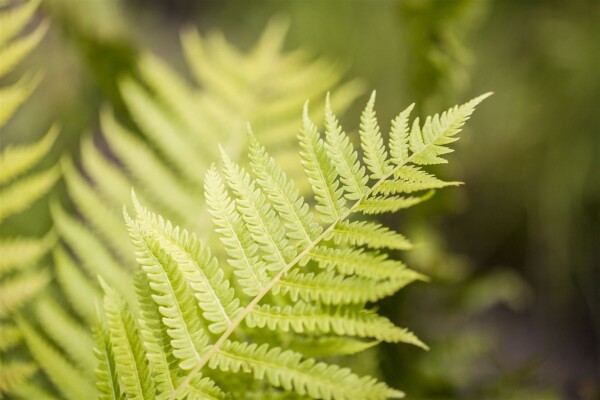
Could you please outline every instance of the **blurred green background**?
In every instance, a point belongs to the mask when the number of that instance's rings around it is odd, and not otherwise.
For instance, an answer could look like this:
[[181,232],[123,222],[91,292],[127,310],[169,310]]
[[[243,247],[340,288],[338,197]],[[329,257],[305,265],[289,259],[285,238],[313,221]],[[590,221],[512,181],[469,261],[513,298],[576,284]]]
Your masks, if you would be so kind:
[[[30,142],[57,120],[63,128],[49,165],[66,152],[76,157],[81,135],[98,129],[98,109],[107,102],[126,115],[116,83],[118,77],[136,73],[135,57],[140,49],[151,49],[186,75],[179,39],[180,28],[195,24],[201,32],[222,31],[229,40],[243,49],[253,43],[273,16],[290,19],[285,48],[303,48],[345,68],[347,79],[361,78],[368,90],[377,89],[379,121],[387,121],[415,100],[418,114],[436,112],[490,90],[496,93],[476,114],[442,176],[467,182],[464,186],[437,194],[429,204],[388,222],[422,245],[406,256],[411,265],[431,276],[431,283],[415,285],[381,304],[384,311],[419,334],[433,349],[429,352],[389,345],[363,357],[365,365],[378,361],[384,378],[417,399],[600,399],[600,162],[600,2],[591,0],[517,0],[292,1],[94,0],[90,1],[46,0],[41,10],[52,26],[41,47],[25,62],[22,69],[44,69],[44,79],[37,91],[6,128],[5,143]],[[51,224],[45,204],[38,204],[26,214],[10,220],[3,233],[43,234]],[[357,115],[367,98],[366,93],[346,115]],[[64,187],[57,185],[54,196],[64,196]],[[352,127],[358,118],[343,118]]]

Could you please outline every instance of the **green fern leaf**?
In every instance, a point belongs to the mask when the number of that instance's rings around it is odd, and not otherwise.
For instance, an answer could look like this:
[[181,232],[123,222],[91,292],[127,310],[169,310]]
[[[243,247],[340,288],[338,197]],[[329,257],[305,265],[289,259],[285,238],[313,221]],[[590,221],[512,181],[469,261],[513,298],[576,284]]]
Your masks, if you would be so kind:
[[383,281],[377,281],[357,276],[343,277],[331,271],[318,273],[303,273],[293,270],[280,279],[278,283],[272,289],[274,294],[285,293],[295,302],[300,298],[305,301],[317,301],[324,304],[340,304],[373,302],[392,294],[409,283],[417,279],[418,275],[414,276],[409,272],[405,272],[406,278]]
[[249,296],[256,296],[263,288],[268,280],[264,262],[258,256],[259,246],[253,240],[234,204],[228,194],[216,167],[212,165],[205,178],[205,184],[206,202],[213,217],[213,221],[229,256],[228,263],[233,266],[235,275],[239,284],[243,289],[244,293]]
[[96,387],[99,393],[98,400],[125,400],[125,395],[120,386],[118,375],[116,369],[116,363],[114,354],[110,340],[110,335],[107,328],[102,321],[98,318],[94,327],[94,337],[95,341],[94,354],[97,360],[97,365],[95,372],[97,378]]
[[245,321],[250,327],[267,327],[272,330],[287,332],[291,330],[296,333],[317,335],[322,333],[329,334],[355,336],[363,338],[372,338],[381,341],[410,343],[425,348],[426,347],[413,333],[401,328],[396,327],[391,321],[370,311],[364,310],[357,311],[351,308],[328,308],[324,309],[301,302],[297,302],[294,306],[287,306],[283,307],[266,305],[258,306],[249,314]]
[[153,382],[150,375],[150,371],[136,325],[126,305],[117,292],[101,281],[103,285],[105,293],[103,305],[107,320],[107,325],[115,359],[116,370],[123,393],[130,399],[142,400],[155,398],[155,392]]
[[285,225],[287,237],[291,240],[298,241],[297,247],[301,248],[307,245],[321,233],[321,228],[314,220],[308,206],[291,181],[289,181],[282,170],[269,155],[253,134],[250,131],[249,157],[251,166],[259,184],[273,204],[274,208],[281,217]]
[[[53,367],[60,367],[69,363],[50,347],[41,336],[20,319],[16,319],[14,315],[46,287],[51,278],[47,270],[37,265],[55,241],[54,235],[50,233],[40,239],[19,237],[13,238],[3,238],[0,242],[0,318],[18,322],[26,343],[43,370]],[[53,126],[45,136],[33,144],[6,145],[0,156],[0,224],[10,217],[27,209],[49,192],[58,177],[58,168],[52,167],[24,175],[36,167],[48,155],[59,130]],[[43,22],[29,32],[19,35],[33,19],[40,1],[31,0],[23,2],[3,2],[0,12],[0,77],[5,78],[39,43],[47,30],[47,25]],[[0,364],[0,398],[5,395],[44,399],[52,397],[26,383],[38,369],[34,362],[22,361],[23,351],[15,346],[20,340],[21,335],[16,336],[14,328],[8,325],[6,333],[2,324],[1,350],[0,358],[10,362]],[[16,111],[27,99],[41,80],[41,74],[26,73],[15,82],[0,88],[0,128],[3,128]],[[50,381],[67,382],[61,372],[51,371]],[[85,393],[86,383],[78,391],[67,384],[66,394]],[[49,358],[42,362],[41,357]],[[23,394],[35,395],[29,397]]]
[[[81,172],[64,162],[69,193],[84,221],[72,219],[64,223],[58,233],[65,246],[76,258],[67,257],[83,267],[84,275],[70,263],[64,268],[56,266],[63,276],[61,286],[75,311],[88,319],[91,311],[89,299],[96,296],[96,291],[86,291],[83,285],[81,290],[88,294],[78,304],[75,300],[79,285],[67,281],[66,274],[75,272],[78,279],[84,286],[99,273],[124,296],[131,297],[125,286],[130,286],[129,267],[133,258],[127,255],[127,242],[122,240],[127,229],[117,229],[112,212],[124,202],[131,204],[127,198],[131,186],[135,186],[144,204],[170,216],[177,224],[184,224],[197,233],[204,233],[207,220],[199,191],[202,175],[186,166],[190,164],[179,154],[174,157],[173,148],[179,153],[191,154],[198,164],[206,166],[217,158],[217,147],[209,144],[224,141],[228,150],[243,150],[243,128],[247,120],[255,121],[257,126],[268,127],[261,135],[278,141],[289,140],[293,135],[281,135],[297,124],[295,111],[305,99],[307,91],[318,97],[341,78],[341,72],[322,62],[315,63],[308,68],[306,59],[280,54],[280,49],[263,49],[269,61],[256,59],[253,53],[243,54],[224,42],[208,39],[205,50],[209,56],[199,60],[200,64],[208,65],[214,75],[207,83],[200,83],[201,89],[187,83],[157,58],[145,53],[139,60],[141,83],[129,78],[120,81],[120,88],[127,107],[136,122],[139,132],[153,144],[147,146],[139,136],[128,131],[106,110],[101,115],[102,130],[109,146],[108,150],[88,137],[82,141]],[[333,92],[332,100],[338,107],[345,108],[360,93],[354,83]],[[210,80],[230,82],[234,94],[247,93],[242,102],[232,103],[223,97]],[[296,86],[286,86],[284,92],[271,86],[275,78],[282,83],[294,81]],[[105,262],[109,271],[99,272],[97,266]],[[244,76],[243,80],[229,80],[230,74]],[[238,60],[233,63],[224,61],[234,53]],[[112,267],[122,268],[120,280]],[[78,234],[82,235],[83,245],[75,243]],[[173,136],[173,143],[162,141],[167,136]],[[297,168],[290,176],[297,176],[302,168]],[[90,198],[93,191],[97,193],[97,199]],[[142,114],[151,110],[151,118]],[[182,175],[187,177],[184,183],[179,179]],[[116,160],[104,155],[109,152]],[[261,274],[267,280],[266,269]],[[242,286],[237,281],[232,287]],[[260,253],[259,264],[264,262]]]
[[410,113],[414,107],[414,103],[413,103],[392,120],[392,125],[390,133],[390,149],[391,161],[397,165],[402,164],[408,159],[409,149],[408,143],[409,141],[409,125],[408,127]]
[[365,245],[371,248],[377,249],[386,248],[398,250],[408,250],[412,248],[411,242],[404,236],[378,223],[363,221],[342,221],[336,225],[332,232],[331,237],[336,245],[345,244],[349,244],[355,246],[361,246]]
[[398,180],[383,182],[373,193],[375,196],[380,194],[387,196],[391,194],[410,193],[425,190],[437,189],[449,186],[457,186],[461,184],[461,182],[452,181],[450,182],[440,180],[433,175],[425,172],[419,167],[409,165],[397,169],[395,176]]
[[389,162],[387,152],[384,145],[374,109],[375,101],[375,92],[373,92],[368,102],[366,107],[361,116],[359,132],[364,153],[364,160],[371,174],[371,178],[375,179],[379,179],[385,176],[391,171],[392,167]]
[[229,399],[230,397],[225,394],[212,380],[206,377],[203,377],[199,374],[193,376],[183,395],[185,399],[194,400],[220,400]]
[[432,117],[427,118],[422,129],[418,126],[418,119],[416,119],[410,134],[410,149],[413,153],[410,158],[410,161],[416,164],[422,165],[446,163],[446,160],[439,156],[452,151],[446,145],[457,140],[457,135],[476,107],[482,101],[491,95],[491,93],[486,93],[460,106],[456,106],[439,115],[437,114]]
[[[145,382],[152,382],[159,398],[206,397],[213,390],[217,399],[225,394],[208,376],[212,377],[230,393],[237,393],[228,378],[242,370],[272,386],[303,396],[330,399],[380,399],[403,395],[370,377],[359,377],[345,369],[304,358],[302,354],[273,347],[280,342],[293,344],[295,340],[314,341],[321,335],[339,339],[331,354],[350,352],[367,347],[379,341],[404,342],[427,348],[414,334],[365,308],[365,304],[392,294],[411,282],[426,278],[384,254],[360,247],[406,249],[411,245],[403,236],[379,224],[350,219],[359,213],[380,213],[408,207],[426,199],[432,192],[419,197],[404,197],[396,195],[448,184],[423,171],[415,160],[440,156],[447,151],[443,146],[456,136],[460,122],[438,135],[435,117],[415,134],[407,134],[408,111],[396,121],[393,155],[389,159],[374,113],[373,95],[361,117],[361,137],[365,157],[360,160],[327,103],[325,143],[305,108],[299,137],[302,162],[316,200],[315,209],[327,226],[317,224],[295,185],[253,135],[249,136],[250,170],[243,169],[221,149],[224,181],[214,165],[203,180],[209,211],[222,238],[229,264],[221,267],[207,247],[192,234],[142,207],[134,194],[135,220],[125,212],[125,218],[141,267],[136,283],[140,313],[141,339],[132,320],[115,332],[110,323],[126,306],[105,305],[117,374],[122,387],[129,383],[131,393],[139,393]],[[218,89],[222,100],[234,104],[237,100],[228,98],[234,80],[226,80]],[[145,379],[122,379],[125,369],[139,371],[143,365]],[[244,298],[244,307],[233,289],[239,285],[249,299]],[[116,343],[126,343],[136,343],[118,352]],[[106,289],[105,303],[117,293]],[[361,160],[366,163],[371,176],[367,177]],[[263,345],[255,343],[258,337],[269,342]],[[217,370],[204,375],[204,366]],[[216,74],[210,68],[201,73]],[[455,117],[442,116],[439,121]],[[355,201],[347,207],[346,200]]]
[[267,269],[274,271],[279,270],[296,256],[296,252],[285,236],[285,232],[278,216],[273,210],[270,204],[247,172],[231,160],[227,155],[223,152],[224,172],[228,184],[236,196],[236,203],[238,211],[241,215],[254,241],[259,244],[263,252],[263,256]]
[[326,145],[329,156],[335,165],[338,174],[346,192],[345,197],[349,200],[357,200],[363,197],[366,192],[368,179],[365,173],[365,169],[358,160],[358,155],[348,137],[343,131],[336,116],[332,113],[329,93],[326,102],[325,116],[326,138]]
[[352,399],[361,400],[403,397],[402,393],[391,389],[382,383],[378,383],[375,379],[367,376],[361,378],[353,374],[349,370],[310,359],[303,360],[301,354],[276,348],[270,348],[265,344],[261,345],[227,341],[209,362],[209,367],[219,369],[223,371],[252,373],[255,379],[265,380],[274,386],[303,395],[308,395],[314,398],[331,399]]
[[125,214],[129,231],[134,245],[137,250],[138,261],[146,275],[153,292],[153,300],[158,306],[168,333],[172,339],[173,355],[181,361],[179,366],[183,369],[191,369],[201,357],[202,351],[208,340],[207,335],[198,317],[198,313],[191,305],[196,303],[194,289],[185,281],[182,273],[177,269],[177,265],[168,253],[160,248],[157,240],[142,233],[138,224]]
[[369,252],[358,249],[346,248],[331,248],[323,246],[319,246],[311,250],[309,254],[311,258],[319,263],[321,267],[326,268],[333,267],[340,273],[346,275],[355,275],[378,280],[390,279],[395,280],[402,279],[408,273],[413,273],[400,261],[388,259],[386,255],[373,252]]
[[178,383],[179,377],[177,367],[177,358],[172,355],[173,349],[171,345],[171,338],[166,327],[161,322],[162,316],[160,312],[159,307],[152,298],[152,292],[144,272],[140,269],[135,277],[135,283],[140,311],[139,326],[140,324],[140,333],[155,382],[156,389],[158,394],[157,398],[162,399],[167,397],[169,393],[173,392]]
[[[140,206],[138,202],[134,201],[136,207],[138,232],[145,237],[146,241],[156,240],[156,244],[177,264],[185,279],[190,285],[206,320],[211,322],[208,328],[213,333],[220,333],[225,331],[240,311],[239,302],[235,295],[234,289],[230,287],[229,281],[224,278],[223,270],[219,266],[216,258],[212,257],[209,249],[192,234],[185,230],[180,230],[156,215],[151,214]],[[161,262],[161,258],[157,258],[158,262]]]
[[345,211],[344,205],[343,190],[337,181],[335,167],[329,163],[325,146],[313,122],[309,119],[308,112],[308,102],[304,107],[302,128],[299,135],[299,140],[301,151],[302,162],[306,174],[314,192],[317,204],[315,208],[325,223],[340,219],[340,215]]
[[411,196],[407,197],[399,196],[385,196],[377,195],[363,200],[357,208],[357,210],[366,214],[379,214],[393,212],[403,209],[408,208],[427,200],[432,197],[434,192],[431,191],[422,196]]

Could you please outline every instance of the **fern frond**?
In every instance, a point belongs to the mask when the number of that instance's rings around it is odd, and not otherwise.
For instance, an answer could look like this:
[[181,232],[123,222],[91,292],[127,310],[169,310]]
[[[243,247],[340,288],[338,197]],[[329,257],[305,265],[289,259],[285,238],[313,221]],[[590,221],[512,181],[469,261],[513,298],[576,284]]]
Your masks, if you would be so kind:
[[[165,63],[147,52],[141,56],[139,65],[142,83],[127,77],[119,82],[125,103],[138,129],[125,128],[107,108],[100,114],[103,135],[116,162],[108,159],[90,137],[82,141],[81,171],[67,162],[63,163],[69,195],[85,221],[63,218],[56,210],[58,234],[90,277],[100,274],[113,287],[123,294],[130,281],[128,269],[133,260],[127,253],[128,241],[123,240],[126,230],[117,228],[113,210],[128,201],[129,187],[135,186],[141,200],[154,209],[169,216],[178,224],[188,224],[190,230],[200,234],[207,221],[200,192],[204,181],[198,172],[217,159],[217,141],[228,142],[228,149],[241,150],[245,141],[244,128],[247,120],[256,121],[257,126],[267,126],[277,140],[293,138],[288,128],[295,125],[297,117],[287,112],[297,108],[305,100],[299,98],[300,90],[280,91],[271,86],[273,79],[286,83],[303,71],[311,71],[295,81],[298,89],[309,90],[314,94],[321,94],[341,79],[341,72],[322,61],[309,65],[309,59],[285,56],[279,49],[269,48],[259,61],[253,52],[241,53],[223,40],[204,39],[187,34],[182,38],[187,55],[196,54],[190,60],[191,70],[210,70],[208,79],[197,86],[190,84]],[[332,102],[345,109],[359,93],[356,84],[332,91]],[[224,98],[219,81],[226,81],[234,90],[229,93],[248,93],[243,102]],[[261,110],[285,104],[277,113],[263,114]],[[78,312],[89,316],[91,311],[87,299]],[[257,273],[258,281],[266,280],[266,270]],[[233,64],[224,61],[231,55],[239,60]],[[76,290],[71,284],[69,290],[71,298]],[[230,79],[234,76],[244,76],[242,80]],[[107,267],[102,271],[98,268],[101,263]],[[197,57],[199,51],[209,56]],[[188,178],[181,183],[181,175]],[[264,262],[260,254],[258,264]],[[125,273],[115,274],[119,268]],[[150,145],[145,144],[144,139],[149,139]]]
[[[243,56],[225,47],[211,60],[211,45],[192,34],[183,40],[197,80],[205,83],[212,96],[188,90],[172,71],[167,73],[174,89],[157,83],[149,85],[157,96],[132,81],[125,81],[121,87],[142,134],[148,136],[157,148],[151,149],[107,113],[102,116],[106,139],[126,170],[108,169],[120,181],[114,191],[100,181],[102,161],[95,150],[85,169],[97,170],[88,183],[73,167],[65,168],[74,201],[113,209],[128,182],[139,184],[143,198],[183,220],[202,215],[197,191],[203,186],[209,211],[224,245],[224,252],[213,252],[192,233],[147,210],[133,194],[134,218],[123,212],[140,267],[135,284],[140,312],[137,325],[126,302],[105,283],[104,309],[108,326],[96,347],[102,363],[98,371],[103,392],[135,398],[222,398],[231,390],[230,373],[246,372],[272,386],[304,396],[331,399],[380,399],[403,395],[370,377],[359,377],[348,370],[316,361],[274,345],[288,343],[338,339],[339,351],[331,354],[348,354],[368,347],[379,341],[404,342],[427,348],[415,335],[365,307],[365,303],[376,301],[423,277],[382,252],[386,249],[410,249],[410,241],[383,225],[362,220],[360,215],[396,211],[426,200],[432,193],[404,198],[401,194],[452,185],[424,171],[420,165],[439,162],[480,98],[427,120],[422,128],[417,121],[408,133],[410,106],[393,121],[389,155],[375,113],[373,93],[361,117],[359,133],[363,155],[359,155],[333,113],[329,97],[325,102],[325,140],[320,134],[305,104],[299,137],[301,161],[316,203],[313,212],[288,174],[250,132],[249,137],[249,169],[234,161],[224,149],[238,143],[221,146],[222,171],[212,164],[204,178],[195,171],[214,160],[197,160],[194,165],[187,162],[202,152],[189,136],[195,126],[188,107],[178,112],[179,96],[189,96],[212,126],[235,130],[240,120],[224,121],[220,113],[237,108],[244,115],[258,115],[252,108],[257,96],[250,87],[238,90],[255,72],[230,65],[230,59]],[[94,235],[99,231],[107,243],[117,240],[115,221],[91,215],[92,209],[80,208],[94,229],[89,230],[60,210],[54,210],[58,233],[91,275],[100,274],[120,292],[127,292],[129,273],[116,274],[120,264]],[[145,80],[158,75],[166,67],[149,56],[145,58]],[[269,40],[251,57],[255,67],[269,59]],[[256,337],[268,330],[269,345],[253,343]],[[285,103],[279,108],[272,106],[283,120],[287,110]],[[212,256],[227,253],[228,266]],[[173,143],[165,143],[164,131],[173,133]],[[97,200],[91,188],[98,184],[100,194]],[[238,287],[246,297],[237,298]],[[183,174],[183,183],[174,178]]]
[[[267,44],[273,40],[276,31],[270,31],[256,51],[240,52],[216,36],[202,44],[206,56],[195,60],[193,68],[209,70],[208,79],[197,86],[189,84],[156,57],[146,54],[139,59],[141,83],[129,78],[120,81],[120,89],[135,126],[130,130],[108,111],[101,114],[102,133],[109,149],[88,137],[82,141],[81,169],[65,159],[62,165],[70,198],[80,214],[76,217],[69,216],[58,204],[53,204],[52,214],[61,243],[55,253],[58,282],[70,306],[87,322],[92,318],[94,300],[99,294],[93,283],[99,275],[133,306],[130,269],[133,259],[128,253],[128,243],[124,239],[127,230],[118,226],[113,212],[124,203],[131,204],[127,198],[131,186],[135,186],[142,201],[180,224],[191,224],[189,232],[205,233],[206,218],[201,191],[205,181],[199,172],[218,159],[217,142],[222,141],[229,152],[240,153],[246,142],[244,127],[248,119],[261,128],[261,135],[273,142],[289,142],[298,119],[294,112],[308,97],[319,96],[341,80],[341,70],[322,60],[312,62],[298,53],[282,54],[280,49]],[[205,247],[186,231],[168,231],[149,215],[138,213],[133,223],[156,257],[173,267],[155,264],[169,271],[161,282],[166,286],[178,280],[192,296],[182,296],[182,309],[191,310],[189,319],[197,320],[203,335],[212,340],[216,334],[228,330],[242,309],[233,289],[244,285],[230,280],[229,266],[218,264]],[[272,235],[278,225],[281,229],[283,242],[277,243],[279,255],[267,253],[258,245],[255,253],[247,252],[248,243],[254,242],[235,192],[231,202],[240,220],[230,220],[232,240],[240,239],[244,254],[230,255],[230,259],[249,263],[243,271],[255,274],[254,288],[246,288],[244,302],[263,291],[274,269],[273,257],[282,258],[279,268],[294,258],[297,250],[318,237],[322,229],[309,215],[299,193],[286,178],[300,176],[302,168],[286,174],[265,152],[259,154],[249,173],[281,171],[275,186],[257,181],[254,185],[272,214],[265,210],[266,234]],[[148,277],[151,303],[157,307],[158,319],[152,327],[160,326],[169,342],[161,342],[166,355],[176,362],[171,364],[173,383],[178,388],[185,382],[180,394],[189,398],[224,397],[223,393],[208,379],[213,375],[186,377],[182,359],[172,356],[181,344],[171,336],[180,326],[169,326],[176,317],[165,314],[173,303],[161,304],[168,297],[160,291],[167,290]],[[354,83],[332,90],[331,102],[341,109],[346,108],[362,90]],[[301,221],[305,232],[286,232],[293,218]],[[157,389],[158,398],[170,396],[165,390]],[[274,152],[272,158],[289,157],[283,152]],[[286,201],[291,208],[290,214],[282,215]],[[230,186],[224,187],[226,210]],[[158,386],[158,378],[151,369],[151,380]],[[62,347],[55,331],[49,335]],[[71,354],[63,360],[70,362],[75,356]],[[229,63],[230,57],[236,57],[239,62]],[[198,350],[205,351],[208,346],[206,342]],[[307,233],[303,244],[299,235]],[[234,270],[240,276],[241,267]],[[200,357],[192,365],[202,362]]]
[[[402,180],[395,175],[400,168],[424,154],[431,153],[440,154],[438,138],[448,134],[440,131],[422,137],[422,146],[412,151],[404,163],[393,165],[387,156],[373,111],[374,97],[371,97],[361,121],[362,139],[366,162],[373,176],[379,177],[363,196],[347,209],[337,203],[343,201],[336,174],[334,161],[326,154],[323,143],[315,127],[308,118],[306,106],[304,113],[304,124],[299,137],[302,150],[303,163],[317,200],[316,207],[331,224],[305,248],[298,252],[295,258],[279,270],[262,292],[258,294],[213,345],[209,347],[199,362],[175,391],[172,398],[185,389],[190,380],[204,365],[221,366],[227,371],[232,365],[235,371],[243,365],[255,370],[261,378],[265,372],[263,363],[268,352],[265,347],[255,365],[251,360],[222,362],[219,357],[223,348],[231,343],[228,338],[243,319],[252,326],[273,328],[280,332],[290,328],[301,333],[318,329],[339,334],[374,335],[377,339],[409,342],[419,346],[424,346],[412,333],[401,329],[373,313],[360,309],[357,314],[348,315],[341,311],[337,314],[323,312],[318,304],[314,306],[299,305],[284,307],[267,304],[258,305],[270,291],[272,295],[293,267],[304,264],[311,259],[317,262],[319,266],[344,274],[353,274],[377,280],[397,280],[409,282],[420,277],[407,271],[402,263],[389,259],[385,256],[351,247],[345,248],[330,248],[324,243],[332,238],[336,225],[347,220],[355,212],[380,212],[407,207],[425,199],[428,195],[412,198],[393,196],[373,195],[383,182]],[[225,175],[237,196],[253,200],[245,205],[253,211],[252,218],[244,219],[250,230],[265,226],[265,220],[272,225],[265,236],[256,235],[255,241],[269,239],[272,247],[262,247],[262,251],[269,256],[273,255],[278,249],[273,238],[282,239],[281,226],[267,199],[255,188],[249,175],[223,155]],[[233,348],[244,349],[257,345],[238,342]],[[267,381],[276,386],[280,385],[280,376],[270,379],[267,375]],[[368,332],[374,320],[381,325],[376,330]],[[304,394],[304,387],[293,387],[297,393]],[[329,395],[348,398],[338,392],[332,391]],[[367,318],[370,323],[362,325],[360,318]],[[435,128],[423,128],[426,133]],[[279,253],[280,262],[286,262]],[[457,109],[468,108],[470,103]],[[283,388],[292,389],[289,384]],[[262,210],[262,214],[257,214],[257,210]],[[268,310],[263,314],[256,314]]]
[[[230,130],[243,129],[247,120],[251,121],[260,132],[262,141],[269,144],[288,142],[290,137],[281,133],[293,131],[296,127],[295,112],[305,99],[319,97],[326,91],[338,83],[342,75],[339,69],[321,59],[310,63],[297,52],[282,55],[278,46],[263,46],[263,43],[280,43],[285,31],[277,21],[273,21],[267,28],[259,42],[247,55],[240,52],[225,41],[221,35],[214,35],[206,40],[200,37],[196,32],[190,30],[183,32],[182,39],[185,54],[194,76],[201,87],[205,87],[218,107],[211,107],[211,111],[219,109],[230,109],[228,121],[210,112],[204,116],[208,121],[217,120],[223,127],[228,126]],[[363,89],[355,82],[352,82],[334,91],[332,97],[337,106],[346,108]],[[231,114],[241,117],[232,119]]]
[[209,367],[235,373],[242,372],[251,373],[255,379],[264,380],[274,386],[303,395],[308,395],[314,398],[331,399],[366,399],[399,398],[404,395],[400,392],[392,389],[370,377],[366,376],[361,378],[354,374],[348,369],[330,365],[310,359],[303,360],[301,354],[276,348],[271,348],[266,344],[261,345],[226,341],[215,355],[209,362]]

